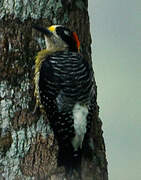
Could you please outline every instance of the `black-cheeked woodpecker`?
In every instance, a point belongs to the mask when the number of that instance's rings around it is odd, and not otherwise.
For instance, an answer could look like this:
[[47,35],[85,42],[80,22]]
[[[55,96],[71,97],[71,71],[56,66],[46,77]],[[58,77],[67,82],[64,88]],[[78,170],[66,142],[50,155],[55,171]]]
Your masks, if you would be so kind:
[[80,52],[80,43],[78,37],[76,33],[71,31],[67,28],[61,25],[53,25],[46,29],[38,26],[34,26],[34,28],[44,34],[45,38],[46,45],[46,49],[40,51],[36,57],[35,66],[35,78],[34,76],[35,88],[36,104],[42,108],[43,108],[47,115],[50,125],[53,130],[56,141],[57,140],[59,148],[58,157],[58,164],[65,167],[67,172],[80,168],[81,164],[81,157],[83,149],[83,144],[86,137],[87,132],[89,131],[92,118],[92,115],[94,110],[93,106],[93,102],[95,97],[94,78],[92,66],[83,56]]

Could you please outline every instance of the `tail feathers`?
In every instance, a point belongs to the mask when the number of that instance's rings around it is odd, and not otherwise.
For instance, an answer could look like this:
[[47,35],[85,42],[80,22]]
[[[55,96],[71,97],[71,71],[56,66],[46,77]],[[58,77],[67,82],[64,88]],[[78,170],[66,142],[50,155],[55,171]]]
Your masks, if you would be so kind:
[[70,145],[64,146],[59,146],[58,159],[58,165],[60,166],[64,166],[67,174],[70,174],[74,172],[72,171],[77,171],[79,174],[81,171],[81,149],[79,149],[76,151],[74,151],[74,149],[71,144]]

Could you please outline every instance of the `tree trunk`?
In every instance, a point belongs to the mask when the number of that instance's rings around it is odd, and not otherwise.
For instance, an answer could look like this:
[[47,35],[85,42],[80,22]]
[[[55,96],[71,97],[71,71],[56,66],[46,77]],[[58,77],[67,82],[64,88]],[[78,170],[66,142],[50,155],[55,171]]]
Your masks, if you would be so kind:
[[[87,0],[43,0],[29,1],[25,0],[21,1],[17,0],[1,0],[0,3],[0,179],[13,180],[35,179],[50,180],[63,180],[65,175],[63,167],[58,168],[56,159],[58,148],[52,132],[49,127],[45,116],[38,112],[36,114],[32,114],[35,104],[33,79],[34,71],[34,58],[39,50],[44,48],[44,38],[39,33],[32,29],[32,24],[37,24],[46,27],[52,24],[62,24],[77,32],[81,43],[81,49],[85,57],[91,62],[91,40],[89,24],[89,19],[87,9],[88,4]],[[95,101],[96,110],[93,117],[93,123],[91,131],[91,144],[93,151],[93,158],[88,160],[83,157],[82,164],[82,180],[108,180],[107,163],[105,153],[105,147],[101,127],[102,123],[98,116],[99,107]],[[77,178],[74,174],[74,179],[78,179]]]

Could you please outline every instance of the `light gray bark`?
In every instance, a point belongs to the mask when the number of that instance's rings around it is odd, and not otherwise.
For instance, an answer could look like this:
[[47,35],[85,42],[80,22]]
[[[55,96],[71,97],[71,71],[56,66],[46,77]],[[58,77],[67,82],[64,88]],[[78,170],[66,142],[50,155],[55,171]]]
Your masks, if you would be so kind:
[[[1,0],[0,3],[0,179],[12,180],[19,179],[59,179],[63,179],[64,175],[64,168],[57,168],[56,156],[58,148],[54,141],[53,134],[47,123],[46,117],[39,112],[34,115],[32,113],[35,104],[35,100],[33,96],[34,88],[33,82],[34,64],[34,57],[41,48],[44,48],[44,41],[43,37],[32,29],[32,24],[38,24],[45,27],[54,24],[63,24],[74,30],[78,33],[82,45],[81,49],[85,57],[91,62],[91,41],[89,25],[89,19],[87,9],[87,0],[70,0],[66,1],[62,0],[38,0],[34,1],[22,0]],[[107,169],[107,163],[105,155],[105,147],[102,135],[101,122],[98,116],[98,107],[96,102],[96,109],[93,120],[93,125],[91,135],[92,139],[91,144],[93,148],[93,159],[89,160],[89,161],[83,158],[82,169],[82,178],[85,180],[108,180]]]

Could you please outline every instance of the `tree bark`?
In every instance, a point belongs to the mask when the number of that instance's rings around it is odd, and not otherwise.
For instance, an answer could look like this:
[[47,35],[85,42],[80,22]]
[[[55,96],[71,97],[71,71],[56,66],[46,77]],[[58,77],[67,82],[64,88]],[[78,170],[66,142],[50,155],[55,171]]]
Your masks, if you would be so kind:
[[[1,0],[0,3],[0,179],[13,180],[36,179],[49,180],[62,180],[65,176],[63,167],[58,168],[56,159],[58,148],[52,132],[49,127],[45,116],[39,112],[35,114],[32,113],[35,105],[33,77],[34,75],[34,58],[39,50],[45,48],[44,38],[39,33],[32,29],[32,24],[37,24],[46,27],[53,24],[62,24],[77,32],[81,43],[81,51],[87,60],[91,61],[91,41],[89,19],[87,8],[88,4],[88,0],[39,0],[33,1],[21,0]],[[82,163],[82,180],[108,180],[106,155],[105,154],[105,147],[101,129],[102,123],[99,117],[99,108],[96,101],[95,104],[96,109],[93,118],[93,122],[91,132],[91,144],[93,152],[92,160],[83,158]],[[77,179],[74,174],[74,179]]]

